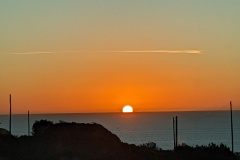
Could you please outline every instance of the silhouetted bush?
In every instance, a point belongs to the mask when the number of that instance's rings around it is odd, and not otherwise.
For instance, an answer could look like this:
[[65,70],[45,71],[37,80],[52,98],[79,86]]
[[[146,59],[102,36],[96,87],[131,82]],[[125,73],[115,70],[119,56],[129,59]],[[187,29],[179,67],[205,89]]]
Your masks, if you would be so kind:
[[32,135],[35,136],[41,135],[45,130],[53,124],[53,122],[51,121],[45,120],[41,120],[39,121],[35,121],[35,122],[32,127]]
[[206,145],[191,147],[193,146],[189,146],[186,144],[182,144],[176,147],[175,152],[181,159],[185,159],[189,158],[193,160],[200,160],[204,159],[215,160],[219,160],[232,159],[236,159],[236,156],[231,153],[230,148],[223,144],[218,145],[213,143],[208,144],[210,145],[204,146]]
[[162,149],[157,147],[156,143],[152,142],[147,142],[149,143],[145,143],[138,146],[141,148],[143,148],[155,151],[161,151]]

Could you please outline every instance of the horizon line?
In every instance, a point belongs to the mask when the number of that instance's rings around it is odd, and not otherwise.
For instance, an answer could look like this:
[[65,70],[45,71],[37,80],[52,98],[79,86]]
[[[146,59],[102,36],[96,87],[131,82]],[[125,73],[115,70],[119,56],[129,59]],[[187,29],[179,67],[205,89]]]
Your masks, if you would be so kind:
[[[126,114],[130,114],[132,113],[124,113],[121,111],[108,111],[110,112],[104,111],[106,112],[74,112],[76,113],[72,112],[61,112],[55,113],[51,112],[47,113],[33,113],[31,114],[31,111],[30,114],[31,115],[40,115],[47,114],[47,115],[54,114],[110,114],[119,113]],[[165,112],[163,113],[170,112],[217,112],[230,111],[227,109],[222,110],[218,109],[219,110],[182,110],[166,111],[168,110],[164,111],[133,111],[132,114],[136,113],[161,113]],[[27,111],[26,113],[17,113],[11,115],[27,115]],[[235,109],[232,111],[240,111],[240,109]],[[1,115],[9,115],[7,114],[0,114]]]

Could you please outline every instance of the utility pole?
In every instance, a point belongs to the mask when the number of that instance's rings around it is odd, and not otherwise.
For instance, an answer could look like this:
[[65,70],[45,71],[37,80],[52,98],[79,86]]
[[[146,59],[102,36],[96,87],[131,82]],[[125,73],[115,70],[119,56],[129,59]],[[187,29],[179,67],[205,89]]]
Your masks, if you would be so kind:
[[174,144],[174,151],[176,147],[176,143],[175,138],[176,140],[175,133],[175,120],[173,116],[173,130]]
[[30,122],[29,109],[28,112],[28,136],[30,136]]
[[11,97],[11,93],[9,97],[10,107],[10,111],[9,124],[9,131],[11,134],[11,118],[12,110]]
[[176,118],[176,148],[178,145],[178,116],[174,117]]
[[232,112],[232,103],[230,100],[230,108],[231,122],[231,134],[232,148],[232,153],[234,153],[234,146],[233,133],[233,125]]

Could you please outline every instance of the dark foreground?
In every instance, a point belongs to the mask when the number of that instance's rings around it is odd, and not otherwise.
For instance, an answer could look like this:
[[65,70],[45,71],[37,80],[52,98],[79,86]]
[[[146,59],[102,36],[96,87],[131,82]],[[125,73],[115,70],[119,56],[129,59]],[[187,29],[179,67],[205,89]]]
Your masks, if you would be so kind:
[[202,146],[190,147],[186,145],[180,146],[174,151],[165,151],[157,148],[154,143],[149,143],[138,146],[121,142],[121,140],[101,125],[97,124],[83,124],[62,122],[55,124],[46,120],[42,120],[36,122],[33,126],[33,136],[26,136],[16,137],[12,136],[7,133],[0,130],[0,160],[74,160],[221,160],[238,159],[236,156],[232,155],[229,149],[223,145],[218,146],[214,144],[210,144],[209,146]]

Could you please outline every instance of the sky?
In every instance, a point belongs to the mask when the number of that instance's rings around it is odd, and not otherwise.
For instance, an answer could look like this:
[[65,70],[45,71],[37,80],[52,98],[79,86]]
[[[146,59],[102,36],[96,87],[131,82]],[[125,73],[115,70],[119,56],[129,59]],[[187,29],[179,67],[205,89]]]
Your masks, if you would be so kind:
[[233,101],[233,109],[240,110],[240,37],[239,0],[217,0],[213,1],[205,0],[198,1],[188,0],[93,0],[43,0],[39,1],[25,0],[0,0],[0,114],[7,114],[9,110],[9,94],[12,94],[13,114],[27,113],[29,109],[31,113],[80,113],[103,112],[120,112],[125,105],[131,105],[136,112],[172,111],[229,110],[229,101]]

